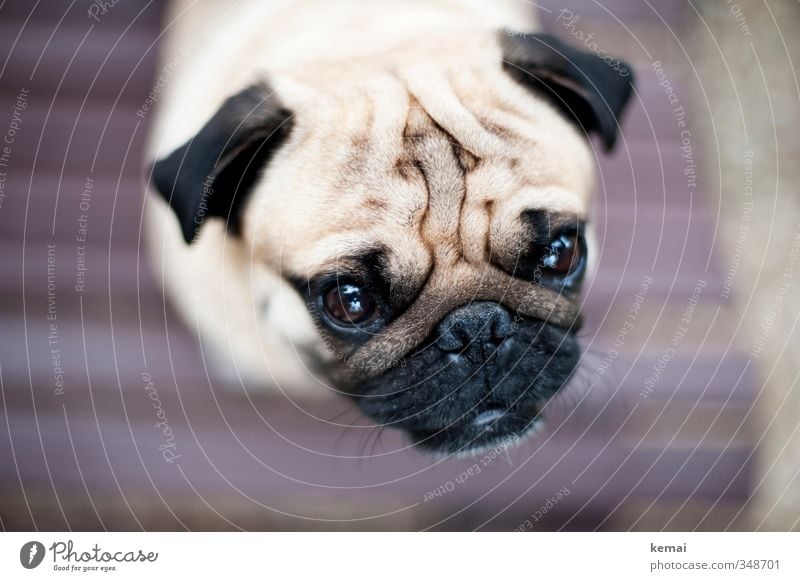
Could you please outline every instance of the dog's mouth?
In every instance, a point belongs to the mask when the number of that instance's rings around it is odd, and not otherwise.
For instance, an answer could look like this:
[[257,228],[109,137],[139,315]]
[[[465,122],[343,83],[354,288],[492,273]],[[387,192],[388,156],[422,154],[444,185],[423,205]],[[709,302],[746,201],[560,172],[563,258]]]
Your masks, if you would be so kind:
[[446,363],[429,366],[423,361],[410,360],[406,366],[388,372],[370,384],[369,389],[354,397],[362,411],[381,426],[402,429],[416,447],[427,452],[449,454],[473,454],[482,450],[510,446],[536,432],[545,419],[547,402],[568,382],[577,363],[577,358],[568,349],[544,362],[544,357],[537,353],[522,355],[507,368],[490,362],[478,370],[448,367]]
[[495,303],[473,303],[454,312],[455,316],[445,319],[431,338],[402,360],[402,364],[364,382],[351,393],[364,413],[380,425],[403,430],[417,447],[430,452],[460,454],[515,442],[534,431],[541,424],[545,405],[570,379],[577,365],[580,352],[573,331],[540,320],[520,319],[513,324],[509,312]]

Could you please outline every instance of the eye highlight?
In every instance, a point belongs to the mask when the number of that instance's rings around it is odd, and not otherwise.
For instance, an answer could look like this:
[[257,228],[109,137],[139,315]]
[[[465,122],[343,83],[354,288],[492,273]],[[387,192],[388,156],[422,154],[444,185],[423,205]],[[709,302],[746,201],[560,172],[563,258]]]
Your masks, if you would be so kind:
[[563,235],[552,241],[542,258],[542,265],[546,272],[556,276],[566,276],[572,273],[579,265],[582,259],[582,248],[577,234]]
[[366,325],[377,319],[380,314],[380,308],[377,299],[367,290],[353,283],[338,282],[326,290],[321,296],[321,306],[327,318],[336,325],[348,328]]

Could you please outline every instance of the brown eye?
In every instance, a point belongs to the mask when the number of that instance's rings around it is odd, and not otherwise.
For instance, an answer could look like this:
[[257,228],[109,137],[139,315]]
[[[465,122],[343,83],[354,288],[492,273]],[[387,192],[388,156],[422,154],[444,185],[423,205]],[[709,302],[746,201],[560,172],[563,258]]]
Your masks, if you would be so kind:
[[578,269],[582,264],[582,246],[577,234],[563,235],[555,239],[549,246],[542,259],[542,263],[544,274],[551,276],[562,277],[566,277]]
[[327,316],[335,323],[345,326],[353,326],[370,322],[377,317],[379,309],[374,297],[367,291],[352,284],[338,284],[325,293],[323,297],[323,307]]

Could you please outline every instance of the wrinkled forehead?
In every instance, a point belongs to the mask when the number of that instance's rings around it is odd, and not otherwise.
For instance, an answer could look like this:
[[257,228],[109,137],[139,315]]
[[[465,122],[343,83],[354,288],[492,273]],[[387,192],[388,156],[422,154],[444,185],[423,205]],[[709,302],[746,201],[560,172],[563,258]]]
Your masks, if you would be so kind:
[[377,246],[387,249],[393,267],[421,279],[437,259],[460,257],[475,263],[519,249],[526,211],[536,209],[578,218],[586,216],[592,184],[592,158],[584,137],[561,115],[507,78],[501,70],[439,69],[418,65],[363,83],[354,89],[320,96],[296,112],[297,123],[291,139],[270,168],[247,214],[256,250],[270,262],[303,277],[319,269],[333,268],[345,256],[361,253]]

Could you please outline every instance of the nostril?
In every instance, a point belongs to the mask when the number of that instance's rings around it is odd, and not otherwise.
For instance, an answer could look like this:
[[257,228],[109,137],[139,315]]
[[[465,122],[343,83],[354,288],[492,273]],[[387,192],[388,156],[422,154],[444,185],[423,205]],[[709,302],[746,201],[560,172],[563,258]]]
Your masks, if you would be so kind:
[[447,328],[441,331],[437,343],[438,347],[443,350],[448,352],[459,351],[463,349],[466,343],[458,326],[454,324]]
[[513,325],[511,320],[505,311],[499,311],[495,316],[492,322],[492,337],[497,340],[498,343],[510,336],[513,332]]

